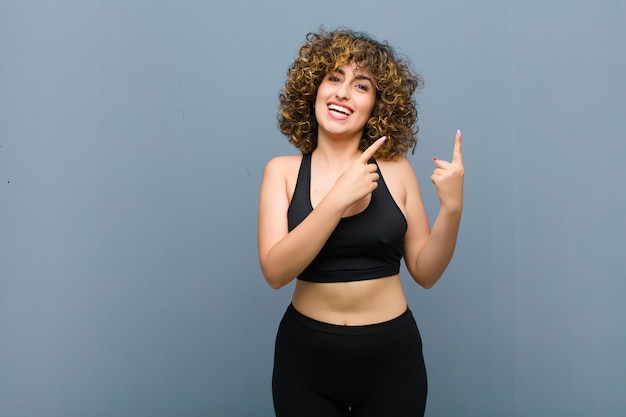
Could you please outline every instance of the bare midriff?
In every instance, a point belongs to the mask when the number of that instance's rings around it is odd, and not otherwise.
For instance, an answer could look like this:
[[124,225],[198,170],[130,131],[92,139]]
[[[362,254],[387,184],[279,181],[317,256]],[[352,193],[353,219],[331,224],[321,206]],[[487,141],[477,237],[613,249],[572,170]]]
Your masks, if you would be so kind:
[[407,303],[399,275],[393,275],[388,277],[361,281],[330,283],[319,283],[297,280],[292,303],[295,309],[304,315],[319,321],[332,324],[350,326],[355,326],[379,323],[394,319],[404,313],[407,308]]

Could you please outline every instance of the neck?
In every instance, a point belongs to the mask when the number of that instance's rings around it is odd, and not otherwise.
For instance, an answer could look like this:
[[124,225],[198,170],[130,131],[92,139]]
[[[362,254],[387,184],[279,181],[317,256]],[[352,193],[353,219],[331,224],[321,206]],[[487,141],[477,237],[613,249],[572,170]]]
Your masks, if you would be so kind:
[[360,156],[362,152],[359,149],[360,135],[359,137],[339,139],[334,139],[319,137],[318,140],[317,146],[314,152],[315,158],[327,165],[329,169],[335,167],[341,168],[351,163]]

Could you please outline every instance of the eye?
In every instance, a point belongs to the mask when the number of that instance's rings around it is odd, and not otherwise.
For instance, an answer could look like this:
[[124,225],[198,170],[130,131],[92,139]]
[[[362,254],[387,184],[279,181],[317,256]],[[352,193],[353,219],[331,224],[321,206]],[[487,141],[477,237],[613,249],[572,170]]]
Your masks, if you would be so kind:
[[332,82],[338,82],[340,81],[339,77],[338,77],[335,75],[329,75],[328,78],[329,81]]
[[356,88],[360,89],[364,91],[368,91],[369,89],[369,87],[367,85],[363,84],[358,84],[357,83]]

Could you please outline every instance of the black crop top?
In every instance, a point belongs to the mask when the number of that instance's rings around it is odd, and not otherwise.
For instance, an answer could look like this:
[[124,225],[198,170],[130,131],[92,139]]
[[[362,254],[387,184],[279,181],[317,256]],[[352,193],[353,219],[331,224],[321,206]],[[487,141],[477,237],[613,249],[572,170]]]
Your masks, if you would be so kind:
[[[372,194],[369,205],[362,211],[354,215],[342,218],[337,226],[319,253],[307,268],[298,276],[299,280],[322,283],[358,281],[385,277],[399,273],[400,261],[404,254],[404,241],[407,225],[405,217],[391,195],[378,168],[379,179],[378,186]],[[303,154],[295,189],[288,211],[288,230],[292,230],[305,219],[313,209],[310,199],[310,187],[311,153]]]

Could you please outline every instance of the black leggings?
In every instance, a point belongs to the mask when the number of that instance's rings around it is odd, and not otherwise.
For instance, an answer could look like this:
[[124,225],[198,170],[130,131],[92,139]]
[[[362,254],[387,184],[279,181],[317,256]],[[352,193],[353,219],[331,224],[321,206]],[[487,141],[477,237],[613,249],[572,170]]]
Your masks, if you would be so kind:
[[272,389],[276,417],[412,417],[423,416],[426,402],[427,382],[422,350],[421,338],[412,313],[408,310],[399,317],[383,323],[363,326],[341,326],[320,322],[303,315],[290,305],[281,321],[276,340]]

